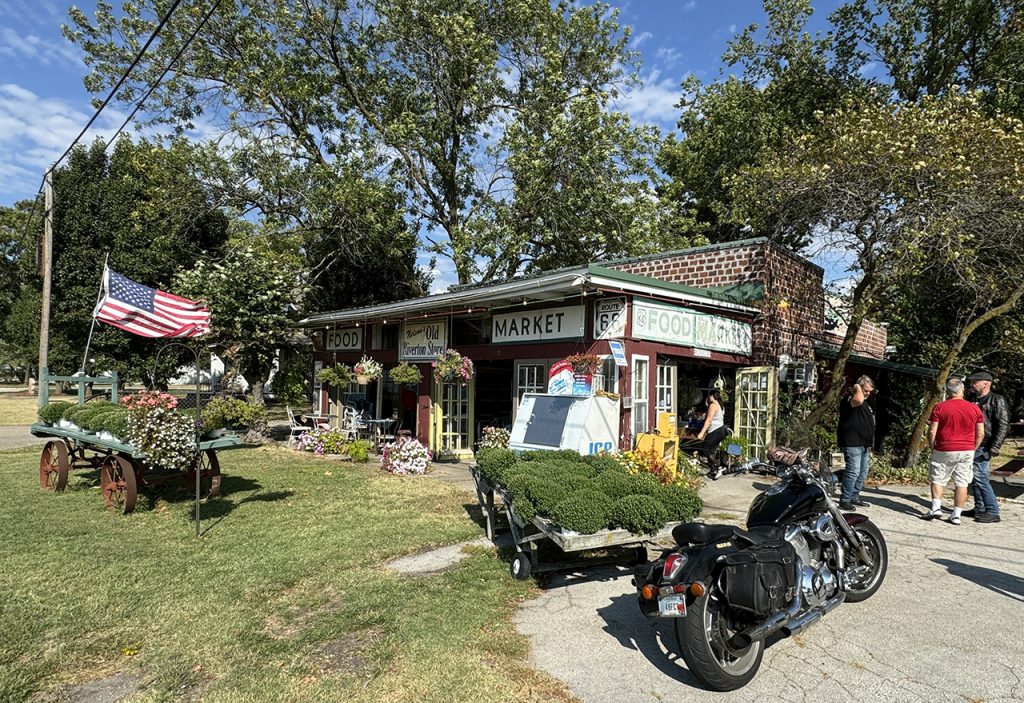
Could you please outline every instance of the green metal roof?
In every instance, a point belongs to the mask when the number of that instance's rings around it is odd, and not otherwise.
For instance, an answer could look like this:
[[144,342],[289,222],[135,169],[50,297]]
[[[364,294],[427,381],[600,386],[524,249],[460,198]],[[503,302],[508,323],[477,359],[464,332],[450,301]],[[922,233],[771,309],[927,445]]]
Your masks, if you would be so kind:
[[602,264],[590,264],[587,268],[588,273],[626,282],[645,285],[651,287],[706,298],[713,300],[746,305],[763,299],[764,295],[763,287],[759,284],[743,284],[730,286],[703,288],[665,281],[653,277],[630,273],[615,269],[609,268]]
[[[937,370],[933,369],[863,356],[852,354],[848,360],[862,365],[931,378],[937,376]],[[816,352],[822,356],[829,358],[837,358],[839,349],[831,345],[816,345]]]

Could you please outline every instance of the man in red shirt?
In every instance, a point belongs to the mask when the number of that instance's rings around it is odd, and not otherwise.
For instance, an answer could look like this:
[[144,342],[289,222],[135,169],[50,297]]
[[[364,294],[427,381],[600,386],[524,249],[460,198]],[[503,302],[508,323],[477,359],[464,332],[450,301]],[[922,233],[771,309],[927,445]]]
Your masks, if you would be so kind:
[[975,452],[984,439],[985,431],[984,417],[977,406],[963,399],[965,384],[958,378],[950,378],[946,383],[946,391],[949,399],[935,405],[930,418],[929,441],[932,448],[930,463],[930,472],[932,508],[922,519],[932,520],[941,516],[941,501],[946,483],[952,478],[955,484],[954,507],[949,523],[956,525],[961,524],[961,514],[967,498],[967,489],[973,477],[973,460]]

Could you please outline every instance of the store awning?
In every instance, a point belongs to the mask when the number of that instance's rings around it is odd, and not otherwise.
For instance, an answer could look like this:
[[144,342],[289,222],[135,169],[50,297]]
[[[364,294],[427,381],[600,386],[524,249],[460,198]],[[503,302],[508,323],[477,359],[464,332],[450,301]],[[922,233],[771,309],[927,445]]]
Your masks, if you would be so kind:
[[[849,362],[871,367],[902,373],[930,378],[935,378],[938,370],[869,357],[853,354],[849,358]],[[817,355],[825,358],[834,359],[838,357],[838,348],[831,346],[824,346],[818,345],[815,350]]]

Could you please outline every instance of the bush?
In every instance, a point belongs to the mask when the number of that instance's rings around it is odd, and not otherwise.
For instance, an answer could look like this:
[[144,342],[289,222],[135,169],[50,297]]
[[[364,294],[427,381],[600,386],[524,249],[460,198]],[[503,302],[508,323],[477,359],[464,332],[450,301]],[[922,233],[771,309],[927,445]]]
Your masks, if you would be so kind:
[[526,497],[517,497],[513,499],[512,505],[514,513],[523,521],[527,523],[531,522],[536,515],[536,511],[532,503]]
[[550,515],[552,508],[569,494],[570,489],[561,482],[552,478],[545,478],[531,477],[526,487],[526,491],[530,500],[536,508],[538,514],[545,515]]
[[700,513],[703,506],[703,501],[694,490],[682,485],[670,485],[660,487],[655,497],[665,509],[669,521],[690,522]]
[[521,453],[521,460],[528,462],[536,461],[563,460],[575,463],[583,463],[584,459],[579,453],[573,450],[562,449],[564,450],[534,450]]
[[657,494],[662,484],[658,477],[652,474],[641,472],[630,477],[631,485],[631,489],[630,494],[641,495],[649,495],[653,496]]
[[[884,454],[876,454],[872,456],[870,462],[868,480],[874,482],[886,484],[892,483],[924,485],[930,483],[928,459],[930,452],[923,452],[921,461],[915,466],[907,467],[897,466],[892,457]],[[839,469],[845,465],[841,463]]]
[[106,421],[105,430],[119,440],[125,441],[128,434],[129,424],[127,413],[122,410],[111,414]]
[[583,463],[593,468],[598,475],[610,471],[623,473],[627,472],[624,466],[618,461],[617,457],[606,453],[602,453],[583,457]]
[[72,403],[65,401],[57,401],[49,403],[38,410],[38,418],[43,422],[53,424],[62,418],[63,414],[68,408],[73,407]]
[[482,438],[479,444],[479,450],[494,448],[508,448],[510,439],[510,432],[506,429],[498,427],[487,426],[482,429]]
[[404,475],[409,474],[424,474],[432,458],[431,452],[421,443],[417,439],[402,437],[395,442],[384,445],[382,457],[381,468],[388,473]]
[[298,448],[303,451],[310,451],[319,455],[330,454],[344,454],[348,445],[343,434],[338,429],[324,428],[318,428],[306,432],[299,436],[297,443]]
[[93,432],[98,432],[107,430],[107,424],[116,416],[124,414],[124,411],[112,407],[97,409],[90,413],[83,413],[79,416],[82,429]]
[[620,463],[632,474],[647,473],[656,476],[661,484],[670,484],[675,478],[675,468],[669,464],[653,450],[642,451],[635,450],[622,452],[619,456]]
[[486,448],[477,452],[475,457],[478,468],[482,476],[492,485],[503,485],[507,471],[518,465],[518,460],[515,454],[510,450],[497,448]]
[[614,500],[621,498],[632,493],[633,485],[632,477],[623,472],[606,471],[597,478],[596,484],[596,488]]
[[247,429],[255,427],[262,422],[265,417],[265,407],[239,399],[218,396],[212,399],[203,409],[201,414],[203,426],[206,431],[220,428],[239,429]]
[[83,430],[94,432],[102,428],[95,428],[93,420],[96,416],[116,409],[116,406],[106,401],[99,401],[101,402],[89,403],[82,406],[68,418]]
[[609,512],[609,523],[612,527],[624,529],[632,533],[641,534],[654,533],[664,525],[668,520],[666,509],[651,495],[629,495],[617,500],[612,506]]
[[552,520],[562,528],[585,534],[593,533],[607,526],[609,514],[613,504],[612,499],[597,490],[589,489],[574,492],[559,502],[552,508],[551,515]]
[[351,461],[359,463],[364,463],[369,460],[369,451],[371,447],[371,443],[367,440],[356,440],[348,445],[346,451]]

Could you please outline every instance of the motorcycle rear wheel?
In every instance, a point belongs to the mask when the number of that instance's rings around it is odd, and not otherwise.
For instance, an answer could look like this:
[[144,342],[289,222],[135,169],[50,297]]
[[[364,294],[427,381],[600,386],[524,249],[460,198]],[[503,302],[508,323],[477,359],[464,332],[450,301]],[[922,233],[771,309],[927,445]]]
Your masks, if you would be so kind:
[[853,527],[864,544],[874,563],[872,567],[865,567],[861,565],[856,550],[851,547],[847,557],[853,569],[859,569],[863,570],[851,584],[845,600],[852,603],[863,601],[872,596],[880,587],[886,574],[888,563],[887,549],[885,540],[879,528],[870,521],[865,521]]
[[754,641],[747,649],[739,651],[732,650],[724,644],[735,632],[729,629],[723,612],[724,602],[717,590],[717,588],[697,599],[689,608],[686,616],[676,620],[676,634],[681,654],[689,669],[699,681],[712,690],[721,692],[735,690],[744,686],[751,681],[759,669],[764,653],[764,640]]

